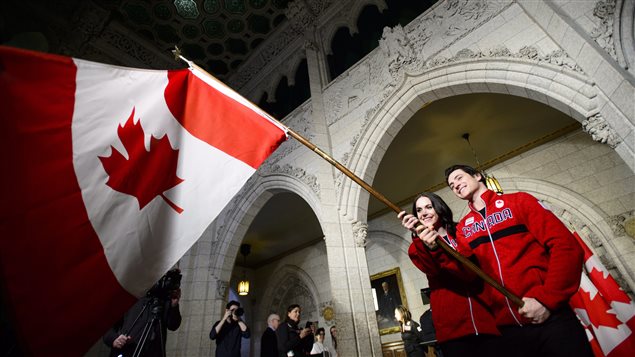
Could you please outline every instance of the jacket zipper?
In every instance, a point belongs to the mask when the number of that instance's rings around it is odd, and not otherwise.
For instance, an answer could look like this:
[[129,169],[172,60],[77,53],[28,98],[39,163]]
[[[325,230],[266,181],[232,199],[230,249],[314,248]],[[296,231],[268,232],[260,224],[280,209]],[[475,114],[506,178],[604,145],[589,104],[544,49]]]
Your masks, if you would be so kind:
[[[487,231],[490,242],[491,243],[495,258],[497,263],[501,284],[504,288],[505,285],[502,273],[502,270],[496,248],[486,219],[487,215],[487,203],[484,208],[485,214],[484,215],[477,211],[476,213],[480,215],[483,220],[484,225]],[[512,316],[516,322],[519,326],[523,326],[521,322],[517,319],[512,309],[509,300],[505,295],[506,304]]]

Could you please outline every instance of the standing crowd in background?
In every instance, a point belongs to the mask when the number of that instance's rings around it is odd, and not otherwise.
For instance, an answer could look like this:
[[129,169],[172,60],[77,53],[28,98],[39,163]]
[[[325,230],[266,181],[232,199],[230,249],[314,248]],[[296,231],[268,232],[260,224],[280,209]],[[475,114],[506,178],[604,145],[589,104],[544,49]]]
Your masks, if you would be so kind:
[[[260,357],[317,356],[333,357],[337,356],[336,349],[336,327],[332,325],[329,329],[333,343],[332,347],[325,344],[326,329],[317,327],[317,321],[307,321],[302,329],[300,325],[301,307],[297,304],[292,304],[287,309],[285,317],[283,321],[278,314],[270,314],[267,319],[267,327],[261,336]],[[222,319],[214,323],[209,338],[216,341],[215,357],[241,357],[241,339],[250,337],[250,330],[242,319],[244,312],[239,302],[233,300],[227,303],[225,313]]]

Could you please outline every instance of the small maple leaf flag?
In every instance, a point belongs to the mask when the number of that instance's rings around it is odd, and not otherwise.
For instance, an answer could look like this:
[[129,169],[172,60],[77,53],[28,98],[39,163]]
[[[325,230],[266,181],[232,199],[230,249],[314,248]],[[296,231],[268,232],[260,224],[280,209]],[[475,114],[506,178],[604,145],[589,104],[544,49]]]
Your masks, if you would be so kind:
[[72,356],[83,355],[111,325],[171,267],[181,258],[266,158],[286,139],[285,129],[259,109],[228,88],[194,69],[167,71],[130,69],[0,46],[0,105],[3,115],[0,125],[0,149],[3,166],[2,185],[0,266],[1,282],[10,314],[25,353],[29,355]]
[[588,247],[575,231],[574,235],[584,251],[585,264],[580,287],[577,293],[571,298],[570,303],[585,328],[595,355],[597,357],[605,356],[610,357],[635,356],[635,304],[621,288],[609,273],[599,259]]

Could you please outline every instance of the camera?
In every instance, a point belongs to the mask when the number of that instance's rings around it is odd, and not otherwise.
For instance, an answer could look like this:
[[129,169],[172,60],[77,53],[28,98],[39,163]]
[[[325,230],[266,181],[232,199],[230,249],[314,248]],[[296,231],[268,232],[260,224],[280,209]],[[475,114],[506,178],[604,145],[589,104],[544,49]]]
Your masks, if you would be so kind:
[[159,279],[159,281],[148,291],[147,295],[150,296],[162,299],[167,299],[170,295],[171,292],[180,288],[180,286],[182,275],[179,269],[172,269]]
[[234,314],[238,317],[242,317],[244,314],[244,309],[240,307],[238,307],[234,312]]

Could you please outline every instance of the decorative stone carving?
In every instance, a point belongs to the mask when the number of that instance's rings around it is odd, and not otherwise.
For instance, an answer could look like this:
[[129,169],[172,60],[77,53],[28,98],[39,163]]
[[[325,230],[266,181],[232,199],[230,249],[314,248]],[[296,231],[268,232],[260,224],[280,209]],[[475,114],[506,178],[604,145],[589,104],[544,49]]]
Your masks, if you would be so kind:
[[311,7],[307,6],[307,4],[299,0],[288,3],[285,13],[286,18],[289,19],[290,25],[296,32],[300,33],[304,33],[305,30],[313,26],[316,19],[316,15]]
[[[267,71],[264,67],[272,65],[274,59],[283,53],[283,51],[288,51],[289,56],[297,55],[297,49],[289,47],[291,43],[302,36],[308,29],[312,28],[321,15],[333,4],[333,0],[313,0],[309,1],[299,0],[289,2],[285,15],[289,21],[287,23],[281,24],[275,36],[268,39],[252,53],[248,59],[242,64],[238,71],[227,80],[232,88],[243,88],[251,81],[263,73],[275,71],[274,65]],[[280,60],[294,62],[290,58]],[[259,82],[266,81],[266,79],[260,78]]]
[[102,8],[91,1],[82,2],[74,13],[72,19],[72,28],[68,35],[64,45],[61,49],[62,54],[77,56],[77,53],[81,53],[81,49],[102,31],[109,16],[109,11]]
[[[480,0],[475,2],[466,0],[449,1],[426,14],[424,18],[414,21],[405,27],[397,26],[392,29],[385,29],[379,48],[331,84],[324,94],[325,106],[329,109],[326,113],[327,123],[331,125],[344,118],[354,109],[366,113],[366,122],[375,114],[377,110],[392,93],[398,84],[404,77],[404,72],[415,73],[423,70],[427,53],[438,54],[511,5],[512,1],[490,1]],[[448,31],[456,22],[461,22],[461,31]],[[439,41],[429,41],[433,34],[442,37]]]
[[589,133],[594,140],[607,145],[614,149],[621,143],[621,141],[614,131],[602,116],[598,113],[588,118],[582,122],[582,127],[585,132]]
[[616,237],[617,236],[622,236],[627,235],[630,237],[635,239],[635,211],[630,211],[622,214],[610,217],[608,221]]
[[[310,108],[310,102],[308,102],[295,110],[290,115],[286,117],[284,124],[305,138],[310,141],[314,137],[314,133],[310,132],[309,122],[312,115],[312,111]],[[279,162],[301,146],[301,143],[294,139],[289,139],[281,144],[277,150],[265,161],[263,169],[267,171],[266,166],[273,165]]]
[[226,298],[229,285],[228,281],[217,280],[216,283],[216,294],[215,298],[224,300]]
[[[136,41],[134,37],[127,33],[124,27],[118,26],[112,24],[106,27],[98,40],[103,41],[113,48],[118,50],[136,60],[146,65],[150,68],[173,68],[184,65],[175,61],[166,61],[166,59],[158,55],[140,42]],[[165,58],[170,58],[167,54]]]
[[[388,70],[393,78],[397,77],[400,69],[414,61],[416,56],[415,51],[410,41],[401,25],[397,25],[393,28],[385,27],[383,31],[382,37],[379,42],[379,46],[385,57],[389,58]],[[418,55],[425,57],[423,53]]]
[[574,60],[561,50],[557,50],[545,55],[540,55],[539,49],[533,46],[525,46],[520,49],[518,53],[512,53],[506,46],[501,45],[485,51],[473,51],[469,49],[463,49],[457,52],[455,56],[448,58],[441,56],[433,58],[426,63],[424,70],[428,70],[443,65],[469,60],[485,58],[490,58],[503,57],[525,59],[531,60],[540,63],[547,63],[568,68],[573,71],[583,73],[582,69],[576,64]]
[[278,165],[273,165],[270,169],[271,171],[266,173],[262,173],[263,175],[272,174],[281,174],[291,176],[297,178],[304,183],[320,198],[320,186],[316,176],[308,173],[303,169],[292,166],[288,164],[282,166]]
[[596,3],[593,13],[594,17],[599,18],[599,24],[591,31],[590,36],[613,58],[618,61],[614,44],[613,36],[615,5],[615,0],[603,0]]
[[366,246],[367,242],[366,240],[367,236],[368,224],[358,221],[357,221],[353,223],[353,230],[354,240],[356,244],[357,247],[363,248]]
[[333,303],[330,299],[329,301],[326,301],[319,304],[319,308],[320,314],[323,318],[327,326],[331,326],[335,324],[335,318],[336,316],[334,308]]

